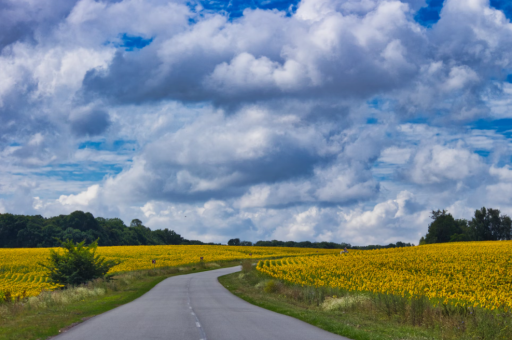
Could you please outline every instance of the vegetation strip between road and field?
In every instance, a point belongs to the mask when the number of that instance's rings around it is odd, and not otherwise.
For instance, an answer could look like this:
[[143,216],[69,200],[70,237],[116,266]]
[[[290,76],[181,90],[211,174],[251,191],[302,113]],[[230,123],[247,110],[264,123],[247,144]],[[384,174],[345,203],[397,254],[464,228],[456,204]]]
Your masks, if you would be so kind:
[[[242,273],[234,273],[219,277],[218,281],[233,294],[254,305],[282,314],[290,316],[325,330],[355,340],[393,340],[397,339],[418,340],[433,339],[446,340],[462,340],[477,339],[481,340],[510,339],[512,328],[508,315],[479,308],[468,310],[455,307],[432,306],[426,299],[412,300],[399,296],[344,291],[333,288],[295,285],[269,276],[244,263]],[[395,312],[386,308],[399,307]]]
[[[70,325],[75,325],[95,316],[135,300],[150,290],[156,285],[167,278],[175,276],[239,265],[241,261],[218,262],[217,266],[200,268],[200,265],[182,266],[182,272],[167,272],[177,268],[158,268],[154,270],[140,271],[143,273],[121,290],[108,292],[102,296],[90,298],[67,305],[31,310],[24,309],[21,304],[3,305],[10,310],[7,315],[0,315],[0,340],[15,340],[22,339],[27,340],[46,339],[68,329]],[[130,274],[131,273],[123,273],[119,276]]]

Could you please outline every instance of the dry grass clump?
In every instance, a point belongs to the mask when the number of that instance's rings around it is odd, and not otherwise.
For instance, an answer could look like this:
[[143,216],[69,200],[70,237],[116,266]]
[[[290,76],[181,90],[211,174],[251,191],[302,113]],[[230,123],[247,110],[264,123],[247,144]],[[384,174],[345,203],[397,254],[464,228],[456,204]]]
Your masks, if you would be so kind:
[[324,301],[321,305],[321,309],[328,311],[342,310],[352,308],[362,304],[370,301],[370,297],[363,295],[346,295],[348,296],[339,297],[335,296],[331,297],[326,297]]
[[87,286],[80,286],[78,287],[71,287],[67,289],[54,291],[45,291],[38,295],[29,297],[21,301],[17,301],[12,303],[6,303],[0,304],[0,315],[6,317],[11,315],[15,315],[25,310],[33,310],[63,306],[94,297],[104,296],[107,290],[101,287]]
[[221,266],[220,264],[213,262],[211,263],[206,263],[205,266],[207,268],[220,268]]
[[105,294],[106,290],[105,288],[95,287],[91,288],[83,287],[75,287],[64,290],[49,292],[42,292],[39,296],[29,297],[25,305],[31,309],[41,308],[45,308],[50,306],[61,305],[66,305],[74,302],[81,301],[91,297],[102,296]]

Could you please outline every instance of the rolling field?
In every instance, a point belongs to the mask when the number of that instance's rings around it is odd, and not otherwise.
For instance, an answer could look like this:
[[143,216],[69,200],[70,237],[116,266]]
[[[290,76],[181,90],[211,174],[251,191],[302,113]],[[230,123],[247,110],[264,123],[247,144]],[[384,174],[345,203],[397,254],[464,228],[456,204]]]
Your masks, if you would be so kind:
[[[339,250],[311,249],[295,248],[247,247],[225,246],[176,246],[171,245],[167,246],[132,246],[98,247],[97,253],[109,259],[118,259],[124,262],[112,269],[110,273],[148,269],[155,267],[181,266],[200,262],[200,256],[206,262],[251,258],[306,255],[311,254],[326,254],[339,252]],[[60,286],[48,282],[44,276],[45,270],[38,263],[45,263],[49,255],[49,248],[22,248],[18,249],[0,249],[0,293],[8,291],[14,296],[26,295],[31,296],[37,295],[43,290],[54,290]],[[156,260],[156,265],[152,264],[152,259]]]
[[304,286],[328,286],[344,290],[397,295],[412,298],[425,296],[435,304],[443,303],[458,306],[482,307],[488,309],[502,309],[508,311],[512,309],[512,241],[495,241],[491,242],[474,242],[448,243],[405,248],[388,249],[354,252],[321,256],[297,257],[278,260],[265,260],[258,263],[257,269],[273,277]]

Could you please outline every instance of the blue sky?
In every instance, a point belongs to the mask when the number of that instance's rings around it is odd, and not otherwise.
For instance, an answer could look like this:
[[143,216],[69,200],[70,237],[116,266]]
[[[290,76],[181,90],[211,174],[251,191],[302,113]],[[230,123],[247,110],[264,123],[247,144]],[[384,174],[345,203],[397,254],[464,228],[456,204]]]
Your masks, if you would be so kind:
[[511,6],[508,0],[410,0],[196,1],[170,0],[73,1],[51,0],[43,9],[35,3],[8,0],[0,9],[0,203],[0,212],[53,216],[78,210],[91,211],[95,216],[120,217],[126,222],[138,217],[150,228],[171,228],[188,238],[225,243],[232,236],[254,241],[261,239],[335,241],[363,245],[403,241],[416,243],[427,229],[431,209],[448,209],[456,218],[468,218],[481,206],[499,208],[504,214],[512,214],[512,81]]

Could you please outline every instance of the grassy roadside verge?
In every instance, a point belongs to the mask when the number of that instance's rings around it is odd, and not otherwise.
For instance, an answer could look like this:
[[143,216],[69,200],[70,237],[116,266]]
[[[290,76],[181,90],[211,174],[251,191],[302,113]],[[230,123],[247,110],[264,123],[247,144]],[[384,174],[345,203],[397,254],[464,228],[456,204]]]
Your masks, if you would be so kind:
[[293,317],[330,332],[356,340],[413,339],[436,339],[426,334],[415,334],[416,332],[406,327],[396,328],[388,322],[379,322],[379,320],[367,320],[361,315],[353,313],[346,313],[342,314],[338,313],[324,312],[317,306],[295,301],[278,294],[271,294],[267,293],[262,289],[255,286],[260,282],[266,279],[253,272],[240,279],[239,273],[219,277],[219,282],[231,292],[235,295],[250,303],[275,312]]
[[[116,276],[114,281],[109,283],[95,282],[81,288],[47,293],[37,298],[30,298],[23,302],[14,304],[0,304],[0,340],[24,339],[25,340],[46,339],[51,336],[58,335],[60,331],[75,323],[79,323],[91,317],[105,312],[134,300],[141,296],[160,282],[169,277],[239,265],[240,260],[214,263],[214,264],[184,266],[177,268],[159,268],[152,270],[122,273]],[[71,303],[70,297],[76,298]]]
[[[478,313],[462,316],[458,314],[447,315],[441,309],[428,309],[422,323],[414,325],[410,323],[411,314],[400,315],[387,315],[384,309],[379,309],[373,300],[364,296],[348,295],[331,299],[322,294],[320,290],[313,287],[303,287],[290,285],[274,279],[253,269],[249,269],[244,273],[235,273],[219,277],[219,282],[234,294],[250,303],[275,312],[291,316],[333,333],[355,340],[383,340],[458,339],[510,339],[508,328],[510,323],[509,316],[490,313]],[[344,301],[338,308],[328,309],[328,303],[338,301]]]

